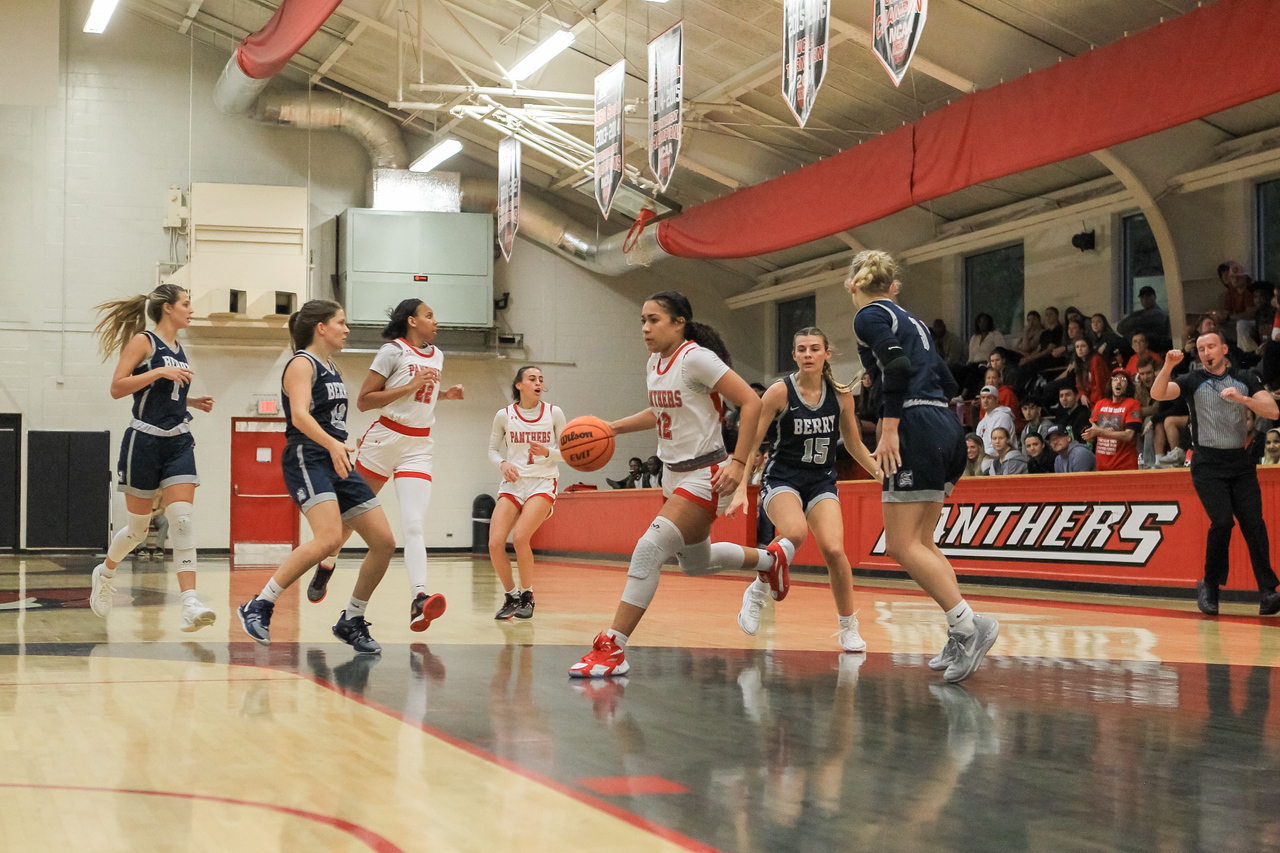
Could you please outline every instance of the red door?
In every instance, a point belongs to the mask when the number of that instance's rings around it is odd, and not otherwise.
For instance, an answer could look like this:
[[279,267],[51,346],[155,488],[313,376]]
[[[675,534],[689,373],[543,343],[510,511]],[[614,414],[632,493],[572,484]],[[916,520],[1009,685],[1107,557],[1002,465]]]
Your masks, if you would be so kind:
[[281,456],[286,445],[285,420],[269,418],[233,418],[231,449],[230,543],[232,567],[276,565],[298,544],[299,512],[285,485],[281,467]]

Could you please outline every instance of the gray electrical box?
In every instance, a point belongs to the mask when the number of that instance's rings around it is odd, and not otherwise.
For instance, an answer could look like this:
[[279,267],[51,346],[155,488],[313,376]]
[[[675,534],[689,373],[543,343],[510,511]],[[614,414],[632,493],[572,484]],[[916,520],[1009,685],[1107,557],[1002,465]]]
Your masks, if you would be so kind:
[[441,327],[484,328],[493,327],[493,216],[486,214],[395,211],[350,208],[338,216],[338,251],[339,293],[350,325],[380,325],[386,323],[387,311],[406,298],[419,298],[431,306]]

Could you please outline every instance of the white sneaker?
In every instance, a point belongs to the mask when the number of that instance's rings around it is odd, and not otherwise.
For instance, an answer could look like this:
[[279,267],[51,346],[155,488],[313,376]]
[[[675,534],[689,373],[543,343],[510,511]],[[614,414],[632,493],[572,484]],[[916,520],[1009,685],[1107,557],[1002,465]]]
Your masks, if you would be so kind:
[[849,627],[843,627],[838,631],[839,644],[845,652],[864,652],[867,647],[866,643],[860,635],[858,629],[858,622],[855,615],[850,617]]
[[89,601],[92,612],[99,617],[106,618],[113,606],[114,592],[113,579],[105,576],[106,567],[104,562],[95,567],[92,573],[92,589]]
[[753,592],[756,586],[754,580],[744,591],[742,607],[738,615],[737,620],[740,627],[745,633],[752,636],[756,635],[759,629],[763,608],[766,602],[767,593],[759,593]]
[[216,613],[197,600],[183,606],[182,613],[181,630],[185,632],[193,632],[207,626],[213,625],[216,621]]
[[1156,458],[1156,468],[1175,467],[1180,467],[1185,459],[1185,451],[1180,448],[1174,448],[1164,454]]

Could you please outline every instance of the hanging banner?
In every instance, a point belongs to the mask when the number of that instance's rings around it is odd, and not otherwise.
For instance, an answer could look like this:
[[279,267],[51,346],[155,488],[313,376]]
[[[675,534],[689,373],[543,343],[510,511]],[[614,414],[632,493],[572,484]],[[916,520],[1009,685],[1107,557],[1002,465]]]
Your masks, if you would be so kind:
[[804,127],[824,78],[828,41],[830,10],[829,0],[784,0],[784,38],[782,92],[789,108],[798,121],[800,127]]
[[649,43],[649,164],[661,190],[665,192],[673,174],[681,140],[682,126],[682,106],[683,24],[681,20]]
[[900,84],[914,55],[926,20],[928,0],[874,0],[872,40],[873,51],[888,72],[896,87]]
[[595,152],[594,177],[595,197],[604,216],[608,218],[615,195],[624,178],[624,113],[625,60],[621,60],[595,78],[594,148]]
[[504,137],[499,145],[497,226],[500,246],[505,260],[510,263],[515,237],[518,229],[519,221],[521,190],[521,143],[516,137]]

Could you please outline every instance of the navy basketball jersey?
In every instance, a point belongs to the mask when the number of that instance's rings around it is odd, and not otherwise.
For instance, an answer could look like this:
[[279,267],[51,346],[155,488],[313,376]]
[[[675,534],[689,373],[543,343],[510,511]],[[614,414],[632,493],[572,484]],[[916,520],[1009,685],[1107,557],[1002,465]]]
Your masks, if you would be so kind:
[[[314,354],[300,349],[294,355],[309,358],[313,366],[313,374],[309,412],[327,434],[345,443],[348,435],[345,420],[348,405],[346,387],[335,365],[322,363]],[[293,424],[290,399],[288,393],[282,393],[284,410],[287,421],[286,434],[288,443],[315,443]],[[285,368],[294,362],[292,358]]]
[[888,299],[876,299],[858,311],[854,319],[854,331],[859,344],[859,357],[874,380],[878,380],[885,365],[899,355],[906,357],[911,365],[907,388],[884,389],[883,414],[888,417],[900,417],[904,401],[921,401],[944,404],[959,393],[959,389],[948,367],[937,351],[928,328],[910,313]]
[[795,469],[808,469],[814,471],[834,470],[837,441],[839,437],[840,407],[837,392],[824,380],[822,395],[816,407],[808,404],[798,392],[793,374],[783,378],[787,392],[787,408],[776,417],[777,435],[770,451],[768,467],[771,471],[775,465]]
[[[133,418],[141,423],[163,430],[172,430],[186,423],[190,418],[187,408],[187,397],[189,386],[166,378],[162,378],[133,393]],[[151,354],[134,368],[133,375],[140,375],[157,368],[172,367],[190,369],[186,354],[180,344],[173,348],[152,331],[143,331],[151,343]]]

